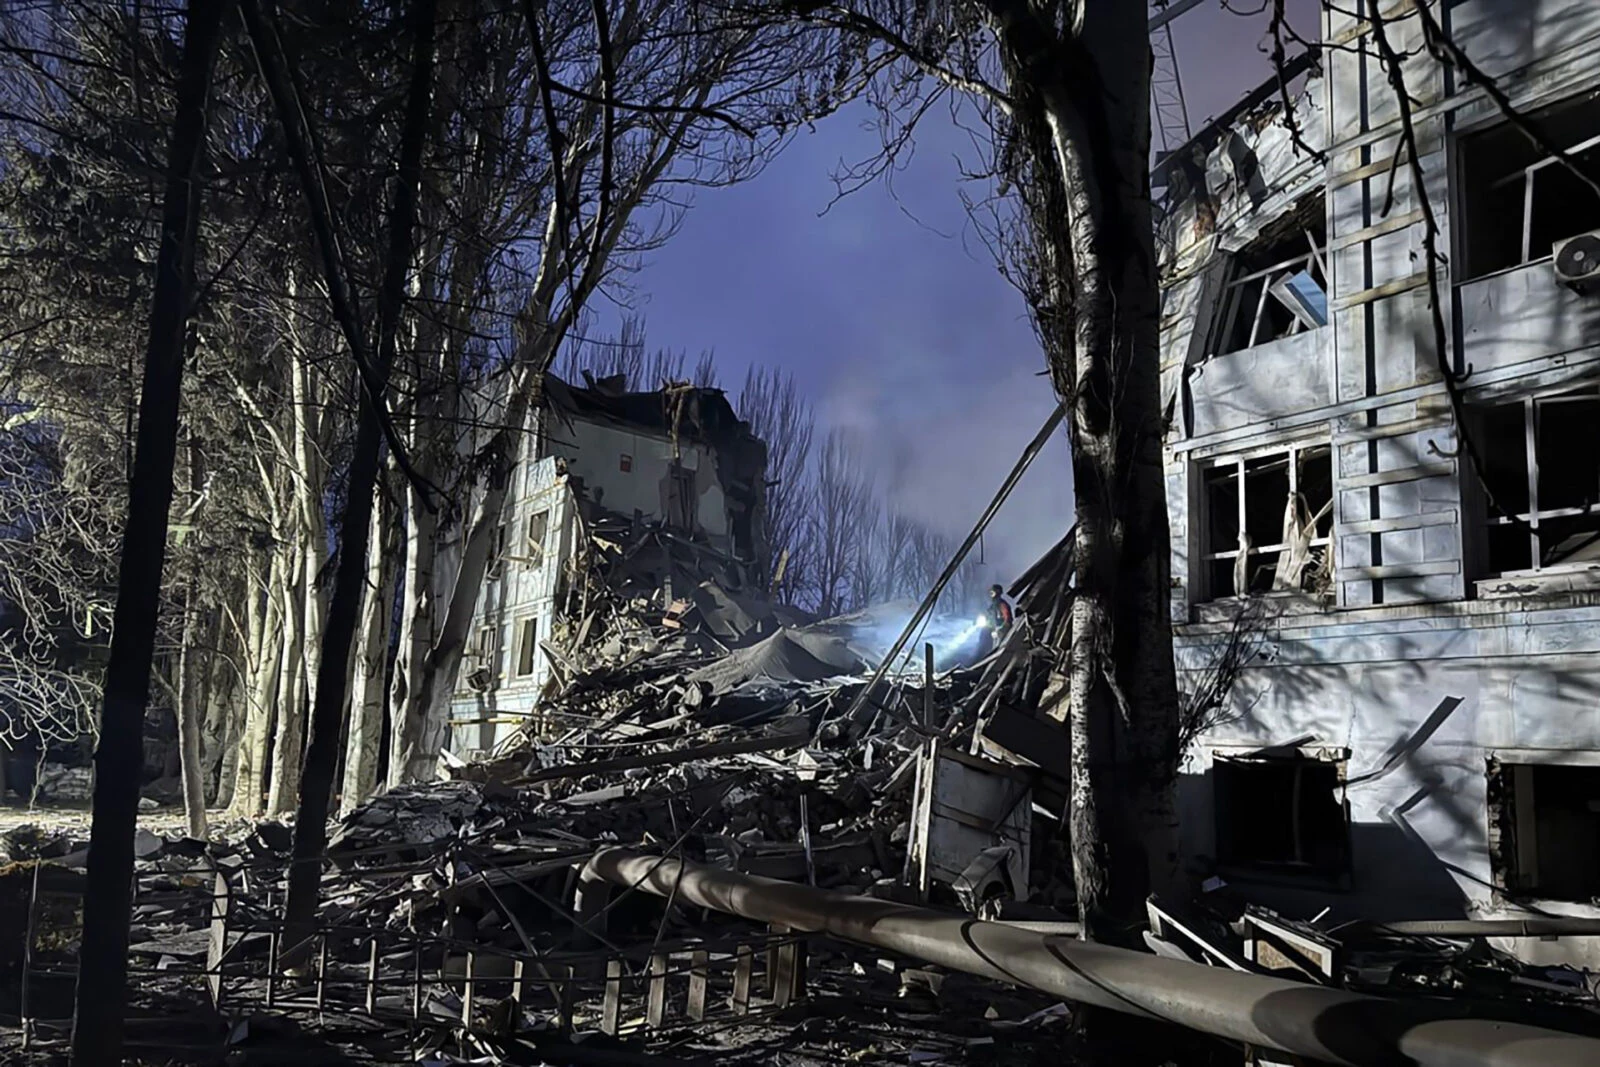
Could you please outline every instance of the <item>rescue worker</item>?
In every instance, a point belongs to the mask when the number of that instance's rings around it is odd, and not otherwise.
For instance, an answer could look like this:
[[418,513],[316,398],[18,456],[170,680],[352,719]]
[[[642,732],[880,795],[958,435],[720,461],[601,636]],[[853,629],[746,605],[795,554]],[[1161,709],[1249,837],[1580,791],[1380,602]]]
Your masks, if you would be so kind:
[[1003,595],[1004,591],[1002,585],[996,584],[989,588],[989,603],[980,618],[984,637],[983,655],[986,655],[1000,645],[1013,623],[1013,609]]

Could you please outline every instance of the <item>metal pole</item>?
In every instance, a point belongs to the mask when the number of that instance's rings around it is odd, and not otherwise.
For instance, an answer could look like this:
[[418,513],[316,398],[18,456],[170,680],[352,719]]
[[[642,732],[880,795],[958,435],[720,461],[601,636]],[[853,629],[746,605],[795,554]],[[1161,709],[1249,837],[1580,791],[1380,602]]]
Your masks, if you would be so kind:
[[1428,1067],[1585,1067],[1600,1062],[1600,1040],[1514,1023],[1446,1017],[1435,1007],[1378,998],[1261,975],[1233,972],[873,898],[853,896],[614,848],[596,853],[587,869],[607,881],[759,922],[780,923],[796,931],[820,933],[1074,1001],[1169,1022],[1239,1042],[1351,1067],[1409,1062]]

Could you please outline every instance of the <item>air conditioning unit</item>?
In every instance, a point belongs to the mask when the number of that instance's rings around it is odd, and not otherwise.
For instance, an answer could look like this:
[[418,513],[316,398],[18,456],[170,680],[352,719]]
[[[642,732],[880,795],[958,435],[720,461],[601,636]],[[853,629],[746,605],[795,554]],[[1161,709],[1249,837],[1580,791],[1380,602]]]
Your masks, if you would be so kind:
[[1588,292],[1600,287],[1600,231],[1592,231],[1556,242],[1553,246],[1553,263],[1557,279],[1560,283],[1580,292]]
[[493,676],[487,668],[478,668],[467,675],[467,682],[469,689],[475,692],[486,692],[493,687]]

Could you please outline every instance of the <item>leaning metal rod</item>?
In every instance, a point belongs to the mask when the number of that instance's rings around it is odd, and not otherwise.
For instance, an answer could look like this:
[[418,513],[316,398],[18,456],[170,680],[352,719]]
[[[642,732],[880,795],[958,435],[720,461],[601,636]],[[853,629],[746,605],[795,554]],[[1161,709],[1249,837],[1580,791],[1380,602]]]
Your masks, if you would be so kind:
[[[1039,432],[1030,442],[984,512],[906,625],[889,652],[885,655],[866,684],[858,693],[842,717],[847,720],[855,716],[869,699],[886,672],[910,640],[925,616],[929,614],[945,587],[955,574],[988,525],[1066,415],[1065,401],[1057,404]],[[885,710],[911,728],[930,735],[934,732],[931,728],[926,729],[898,709],[884,706]]]
[[1172,1023],[1227,1039],[1348,1067],[1375,1067],[1403,1063],[1432,1067],[1586,1067],[1600,1062],[1600,1040],[1521,1024],[1470,1018],[1451,1018],[1437,1005],[1389,1000],[1257,974],[1235,972],[888,901],[824,890],[617,848],[599,851],[584,869],[585,876],[749,919],[892,951],[937,965],[1087,1004]]

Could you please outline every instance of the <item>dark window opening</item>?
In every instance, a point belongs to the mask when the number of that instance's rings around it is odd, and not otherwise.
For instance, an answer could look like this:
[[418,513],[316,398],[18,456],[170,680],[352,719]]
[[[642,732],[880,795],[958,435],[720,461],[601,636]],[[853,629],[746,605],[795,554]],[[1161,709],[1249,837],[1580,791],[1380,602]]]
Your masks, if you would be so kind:
[[1474,436],[1483,481],[1499,510],[1490,510],[1486,517],[1486,572],[1504,574],[1600,560],[1600,453],[1595,428],[1600,425],[1600,389],[1589,387],[1583,390],[1475,407],[1469,411],[1469,430]]
[[1494,837],[1490,860],[1497,882],[1506,890],[1545,899],[1584,902],[1600,897],[1600,767],[1490,763],[1489,803]]
[[1220,314],[1211,355],[1225,355],[1328,324],[1325,223],[1322,196],[1314,197],[1275,230],[1270,231],[1233,258],[1219,304]]
[[507,527],[503,522],[497,526],[491,534],[490,544],[486,574],[489,579],[498,579],[502,573],[506,547]]
[[526,529],[526,555],[530,562],[536,566],[543,562],[549,523],[549,510],[541,510],[528,517]]
[[674,464],[669,470],[668,498],[668,517],[671,524],[685,530],[693,530],[697,527],[698,511],[698,496],[695,470]]
[[[1549,257],[1553,243],[1600,227],[1600,197],[1568,168],[1532,144],[1525,135],[1507,123],[1461,138],[1457,155],[1462,221],[1458,226],[1457,250],[1460,261],[1458,280],[1462,281]],[[1529,117],[1551,141],[1592,173],[1600,171],[1600,94],[1592,94],[1544,109]]]
[[1350,873],[1350,838],[1347,806],[1343,798],[1340,764],[1309,758],[1218,758],[1213,765],[1217,860],[1220,866],[1238,870],[1339,879]]
[[1210,597],[1244,596],[1272,592],[1326,593],[1331,586],[1329,556],[1332,525],[1332,468],[1330,447],[1323,445],[1289,449],[1260,456],[1219,461],[1203,469],[1204,513],[1202,548]]
[[498,679],[498,666],[496,662],[496,644],[497,628],[492,625],[479,626],[475,634],[467,656],[469,671],[467,676],[468,688],[480,692],[492,689]]
[[518,678],[528,677],[534,673],[537,648],[537,627],[535,618],[526,618],[519,623],[518,640],[516,652],[515,673]]

